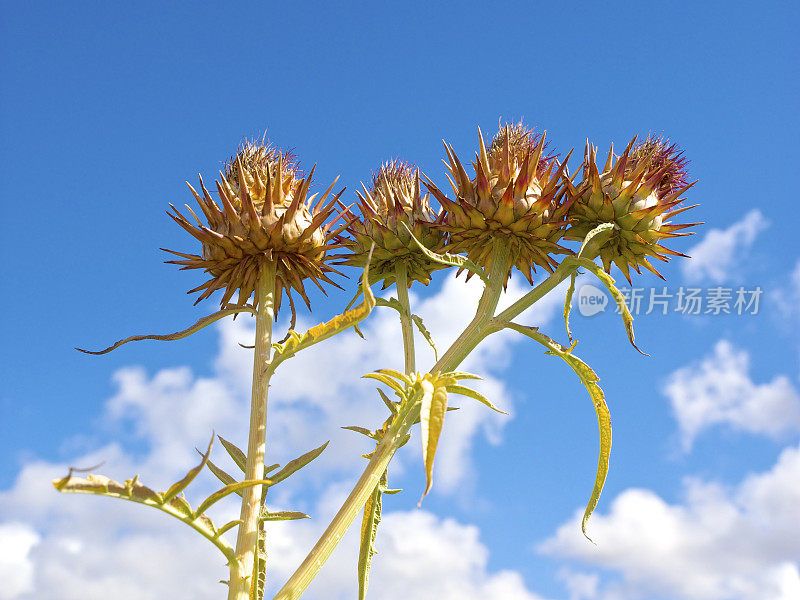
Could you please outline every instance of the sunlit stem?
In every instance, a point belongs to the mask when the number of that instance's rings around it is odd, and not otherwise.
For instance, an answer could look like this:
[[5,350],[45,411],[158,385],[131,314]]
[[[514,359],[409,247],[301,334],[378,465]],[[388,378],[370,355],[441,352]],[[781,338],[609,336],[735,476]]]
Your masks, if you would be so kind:
[[[569,262],[560,264],[550,276],[521,298],[496,316],[497,321],[507,322],[512,320],[554,289],[561,283],[578,271],[579,265]],[[583,253],[583,257],[589,260],[593,260],[599,253],[597,249],[593,247],[588,247]]]
[[431,370],[433,372],[445,372],[454,370],[487,335],[497,330],[492,321],[510,266],[510,251],[508,245],[501,241],[497,241],[493,250],[491,268],[489,274],[489,282],[486,286],[478,305],[474,318]]
[[[420,407],[419,398],[413,399],[404,403],[386,435],[379,442],[365,470],[348,497],[314,547],[300,566],[272,600],[298,600],[325,563],[378,484],[383,473],[414,422],[418,420]],[[492,320],[510,265],[510,254],[508,246],[501,242],[495,246],[488,283],[481,298],[475,318],[451,347],[432,369],[432,372],[444,372],[453,370],[483,337],[489,334],[484,331],[498,331]]]
[[[265,262],[260,268],[255,291],[257,304],[255,345],[249,435],[245,473],[245,480],[258,480],[263,478],[266,432],[267,396],[270,374],[268,367],[270,357],[272,328],[274,317],[276,268],[275,263]],[[248,600],[258,539],[258,518],[261,510],[262,486],[258,485],[244,489],[240,517],[242,522],[239,527],[236,548],[236,560],[231,562],[228,600]]]
[[404,404],[387,432],[378,444],[368,465],[348,497],[314,547],[292,576],[276,595],[273,600],[297,600],[309,586],[365,504],[379,482],[389,463],[411,426],[419,417],[419,397]]
[[403,263],[399,263],[395,270],[395,275],[398,298],[404,312],[400,312],[400,319],[403,338],[405,373],[410,374],[416,372],[415,361],[414,335],[408,291],[407,272],[407,266]]

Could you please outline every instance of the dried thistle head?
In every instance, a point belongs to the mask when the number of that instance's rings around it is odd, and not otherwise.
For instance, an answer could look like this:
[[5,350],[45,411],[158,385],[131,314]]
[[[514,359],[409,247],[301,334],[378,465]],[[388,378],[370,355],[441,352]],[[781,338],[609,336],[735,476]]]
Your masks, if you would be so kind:
[[358,218],[348,210],[349,222],[347,233],[351,236],[341,240],[350,253],[343,256],[342,264],[363,268],[371,246],[375,244],[370,265],[370,276],[375,281],[384,280],[384,288],[395,281],[395,271],[398,264],[405,264],[409,287],[413,281],[419,281],[426,285],[430,282],[430,273],[443,267],[425,256],[413,240],[408,230],[429,250],[436,251],[442,248],[444,234],[433,226],[437,217],[430,207],[428,194],[420,194],[419,170],[411,164],[396,159],[383,164],[373,175],[370,189],[362,185],[364,193],[358,192],[358,205],[362,218]]
[[440,228],[450,235],[446,250],[452,252],[465,252],[471,260],[487,268],[491,267],[494,242],[503,238],[510,246],[512,263],[531,283],[537,265],[551,272],[557,263],[552,255],[571,253],[558,244],[567,223],[560,178],[569,156],[558,167],[554,156],[546,156],[544,135],[539,135],[521,123],[502,126],[487,149],[479,131],[479,148],[473,163],[475,175],[471,180],[452,148],[444,143],[449,161],[450,181],[455,197],[451,200],[429,180],[425,184],[442,205],[444,214]]
[[567,180],[567,193],[571,205],[569,211],[571,223],[565,238],[582,241],[592,229],[604,223],[615,224],[610,236],[598,250],[605,269],[609,273],[612,264],[616,264],[630,283],[630,267],[639,273],[641,265],[664,279],[649,261],[649,256],[667,263],[669,256],[687,256],[660,245],[663,239],[690,235],[694,232],[677,232],[701,223],[671,224],[668,219],[695,206],[677,208],[683,200],[680,196],[695,183],[687,184],[687,160],[677,146],[664,139],[650,136],[642,143],[636,145],[636,137],[631,141],[621,156],[617,157],[611,148],[601,173],[597,165],[597,149],[587,141],[583,169],[583,180],[577,187]]
[[291,156],[262,141],[244,143],[225,165],[216,186],[219,204],[213,199],[200,178],[201,195],[187,182],[205,218],[204,224],[189,206],[184,205],[194,219],[194,224],[173,206],[169,216],[202,244],[201,254],[189,254],[168,250],[183,260],[167,261],[181,266],[185,269],[202,269],[212,277],[188,293],[201,292],[195,303],[209,297],[215,290],[224,290],[220,304],[225,306],[238,291],[236,305],[244,305],[253,293],[261,265],[267,261],[275,263],[277,273],[275,294],[276,316],[285,289],[293,308],[291,289],[297,291],[310,307],[303,280],[309,279],[324,291],[319,280],[335,285],[326,274],[337,271],[328,264],[328,251],[337,232],[330,232],[333,215],[341,192],[325,203],[336,181],[316,200],[317,194],[308,195],[314,168],[307,177],[300,177],[296,160]]

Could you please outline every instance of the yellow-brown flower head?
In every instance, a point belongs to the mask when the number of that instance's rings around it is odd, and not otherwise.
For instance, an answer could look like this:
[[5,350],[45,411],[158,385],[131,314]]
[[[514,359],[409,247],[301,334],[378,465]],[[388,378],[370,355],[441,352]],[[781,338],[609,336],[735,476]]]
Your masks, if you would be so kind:
[[610,150],[602,173],[597,166],[596,148],[587,142],[583,170],[583,180],[577,187],[567,180],[567,194],[571,203],[569,214],[572,222],[565,238],[582,241],[591,230],[604,223],[614,223],[614,228],[598,250],[606,272],[615,264],[630,282],[630,267],[639,272],[642,265],[663,279],[662,275],[648,261],[649,256],[667,263],[669,255],[687,256],[659,245],[664,238],[693,235],[689,232],[677,232],[700,223],[672,224],[668,219],[694,206],[676,208],[684,199],[679,197],[694,184],[687,184],[687,161],[677,146],[659,138],[649,138],[636,146],[634,138],[619,158]]
[[325,274],[336,270],[327,264],[329,257],[326,253],[336,232],[328,232],[332,224],[329,219],[334,212],[340,193],[324,205],[335,181],[315,203],[316,194],[307,197],[314,169],[304,178],[300,178],[295,160],[267,144],[246,142],[227,163],[216,185],[221,206],[214,201],[200,178],[201,195],[187,182],[207,222],[203,223],[187,204],[186,208],[197,223],[192,223],[171,204],[173,213],[167,212],[178,224],[202,243],[202,255],[169,251],[184,260],[168,261],[188,269],[204,269],[212,278],[188,293],[201,292],[196,303],[210,296],[215,290],[224,289],[220,304],[224,307],[238,290],[237,305],[244,305],[253,293],[260,267],[266,261],[275,262],[277,275],[275,292],[276,316],[285,289],[292,305],[291,289],[297,291],[308,305],[309,301],[302,281],[308,277],[321,289],[320,280],[336,285]]
[[370,189],[363,185],[363,193],[358,193],[359,200],[358,204],[363,220],[356,217],[348,211],[345,215],[351,218],[347,230],[351,237],[341,240],[351,253],[344,256],[341,264],[363,267],[372,244],[375,244],[370,265],[370,278],[374,281],[384,281],[384,288],[395,281],[395,271],[399,264],[405,265],[409,287],[413,281],[419,281],[426,285],[430,282],[430,273],[443,267],[426,257],[413,240],[408,230],[429,250],[436,251],[442,248],[444,234],[433,226],[437,218],[430,207],[428,194],[420,194],[419,171],[410,164],[396,160],[382,164],[374,175]]
[[463,252],[473,261],[488,269],[491,265],[495,241],[503,240],[510,246],[512,267],[516,267],[531,283],[537,265],[551,272],[556,265],[553,254],[570,254],[569,250],[557,245],[567,223],[560,178],[569,156],[558,168],[554,157],[544,156],[545,144],[544,138],[521,123],[502,127],[487,151],[483,137],[479,132],[479,150],[473,163],[475,177],[471,180],[452,148],[444,143],[449,161],[450,180],[455,196],[454,200],[448,199],[429,179],[426,184],[445,210],[440,228],[450,235],[445,249],[450,252]]

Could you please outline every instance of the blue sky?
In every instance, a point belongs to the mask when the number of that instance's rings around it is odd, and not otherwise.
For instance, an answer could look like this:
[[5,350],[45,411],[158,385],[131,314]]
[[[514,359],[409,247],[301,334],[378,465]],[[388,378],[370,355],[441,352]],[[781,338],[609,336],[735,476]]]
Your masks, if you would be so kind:
[[[692,219],[706,222],[695,237],[672,245],[696,258],[666,266],[667,286],[763,288],[759,315],[640,315],[634,326],[648,359],[631,349],[614,314],[572,318],[580,355],[600,374],[615,423],[611,473],[592,528],[597,547],[582,544],[574,520],[590,489],[596,457],[596,423],[589,402],[567,368],[520,339],[502,338],[487,343],[468,366],[487,375],[486,390],[513,411],[505,420],[469,408],[453,415],[452,439],[438,473],[442,482],[419,511],[415,507],[422,481],[419,457],[411,450],[399,458],[394,482],[408,492],[388,500],[384,553],[377,558],[374,598],[391,600],[397,574],[385,562],[405,566],[401,531],[436,554],[410,569],[438,565],[479,599],[789,598],[800,586],[800,533],[791,541],[800,513],[783,505],[800,498],[798,358],[800,259],[792,175],[798,171],[798,66],[796,39],[800,9],[790,3],[566,3],[311,3],[298,5],[153,3],[30,2],[1,7],[0,194],[6,226],[0,247],[4,261],[0,431],[0,532],[14,552],[0,553],[0,572],[18,575],[0,598],[73,598],[95,574],[142,597],[218,567],[211,553],[178,526],[109,500],[55,496],[46,481],[69,464],[105,460],[121,479],[140,469],[145,480],[166,483],[188,465],[212,429],[243,436],[241,383],[248,360],[234,345],[248,333],[241,320],[173,344],[141,343],[98,358],[77,354],[72,346],[100,347],[129,334],[175,330],[214,310],[210,302],[193,307],[185,292],[201,281],[166,264],[160,247],[192,251],[192,241],[163,213],[169,203],[190,202],[185,180],[210,179],[244,136],[267,135],[280,146],[293,148],[322,185],[337,175],[351,193],[382,161],[395,156],[415,162],[438,183],[444,182],[442,137],[465,159],[475,150],[477,127],[492,133],[500,117],[546,129],[556,151],[581,150],[587,136],[602,149],[623,145],[635,134],[664,133],[685,150],[696,185],[689,195]],[[282,527],[275,533],[276,579],[299,559],[360,469],[360,441],[337,426],[376,424],[381,414],[367,386],[344,379],[401,361],[394,315],[374,315],[369,345],[348,334],[282,374],[275,383],[273,449],[282,460],[331,438],[330,457],[279,497],[312,511],[315,523]],[[444,343],[470,311],[474,295],[442,273],[428,289],[412,288],[417,302]],[[142,548],[187,552],[201,566],[152,570],[153,588],[135,588]],[[345,544],[326,588],[351,598],[354,558]],[[349,292],[314,297],[310,324],[337,314]],[[711,559],[733,545],[738,530],[755,540],[740,564]],[[563,339],[557,297],[530,318]],[[304,383],[313,357],[332,378],[328,390]],[[644,289],[665,285],[645,274],[633,282]],[[114,560],[104,560],[103,548],[124,548]],[[708,515],[728,514],[730,531]],[[90,523],[94,514],[107,520],[106,530]],[[422,598],[410,576],[406,593]],[[462,558],[441,558],[449,548]]]

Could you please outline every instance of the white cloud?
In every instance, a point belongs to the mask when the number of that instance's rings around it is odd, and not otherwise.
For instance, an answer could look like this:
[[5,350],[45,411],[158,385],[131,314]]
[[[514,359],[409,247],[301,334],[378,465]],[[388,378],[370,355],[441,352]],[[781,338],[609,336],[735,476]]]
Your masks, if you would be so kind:
[[768,227],[768,221],[758,209],[753,209],[740,220],[726,229],[710,229],[702,240],[686,252],[693,258],[682,263],[682,270],[686,279],[693,282],[708,280],[714,283],[722,283],[736,277],[740,261],[746,258],[748,251],[758,235]]
[[800,261],[799,259],[789,277],[787,284],[773,291],[770,296],[775,303],[784,318],[800,319]]
[[[518,572],[505,570],[491,573],[488,568],[489,550],[481,543],[478,529],[474,526],[461,524],[452,519],[441,519],[423,509],[407,512],[385,512],[376,540],[377,554],[373,562],[368,598],[379,600],[541,600],[539,596],[528,590]],[[357,531],[350,531],[304,597],[310,600],[347,600],[356,596]],[[286,578],[302,556],[297,551],[296,531],[290,531],[288,527],[276,527],[272,539],[274,560],[272,564],[280,581]]]
[[679,369],[669,376],[663,391],[670,400],[674,414],[678,422],[684,449],[688,450],[699,433],[713,425],[725,424],[737,430],[777,437],[788,432],[800,431],[800,394],[787,377],[778,376],[768,383],[754,383],[749,374],[749,354],[745,351],[736,349],[728,341],[720,341],[715,346],[712,354],[695,364]]
[[584,563],[620,572],[622,580],[606,584],[596,596],[605,600],[631,600],[636,598],[669,597],[678,600],[786,600],[800,597],[800,521],[797,510],[800,505],[800,446],[783,450],[777,462],[769,471],[749,476],[731,490],[718,484],[692,479],[686,481],[683,503],[670,504],[650,490],[630,488],[616,497],[608,514],[595,514],[589,527],[598,546],[589,545],[579,534],[581,510],[538,548],[546,554],[576,559]]
[[[184,525],[152,509],[112,499],[57,494],[49,481],[65,474],[67,465],[33,461],[24,467],[11,488],[0,492],[0,513],[18,529],[0,529],[0,549],[12,548],[13,560],[0,553],[0,569],[12,568],[14,577],[5,579],[1,598],[53,600],[116,598],[122,600],[157,597],[198,600],[219,598],[223,587],[214,582],[228,575],[216,550]],[[282,463],[330,438],[333,442],[313,465],[273,491],[272,506],[311,512],[314,521],[275,524],[269,543],[274,568],[271,585],[288,575],[317,537],[365,463],[358,455],[370,449],[368,440],[339,428],[343,425],[379,426],[386,413],[371,384],[358,378],[370,369],[401,366],[399,326],[394,312],[383,310],[372,316],[364,328],[368,343],[349,332],[307,351],[283,364],[270,389],[268,460]],[[150,376],[140,367],[123,368],[113,375],[117,389],[99,422],[106,431],[124,430],[143,441],[146,449],[131,453],[115,442],[73,458],[76,467],[106,462],[99,471],[119,481],[140,472],[144,484],[163,490],[198,461],[194,446],[204,447],[212,429],[244,447],[252,352],[237,346],[252,340],[252,325],[242,318],[220,325],[221,344],[211,376],[198,376],[186,367],[166,368]],[[419,511],[411,513],[386,513],[379,540],[382,554],[376,561],[372,597],[387,600],[403,598],[537,600],[516,572],[487,570],[488,550],[479,540],[476,528]],[[435,493],[450,493],[462,485],[471,466],[470,455],[475,436],[482,435],[496,442],[507,419],[465,399],[462,410],[449,416],[438,457]],[[443,349],[470,317],[477,299],[476,282],[465,286],[449,277],[439,293],[418,302],[419,310]],[[355,531],[332,558],[310,600],[352,598],[355,582]],[[507,389],[492,375],[502,369],[510,337],[497,334],[485,342],[464,367],[483,373],[482,391],[506,409],[512,405]],[[219,486],[207,473],[194,483],[188,495],[193,504]],[[219,503],[212,515],[218,524],[239,517],[235,501]],[[553,314],[557,301],[553,301],[529,317],[540,321]],[[433,360],[420,336],[418,340],[422,368]],[[218,446],[214,456],[225,468],[231,466]],[[392,469],[396,474],[406,468],[402,456]],[[519,296],[523,290],[512,281],[509,295]],[[421,471],[417,449],[411,451],[414,466]],[[424,584],[423,575],[435,578],[434,584]]]
[[16,522],[0,523],[0,582],[0,599],[7,600],[32,590],[34,566],[29,555],[31,551],[41,540],[40,535],[27,524]]
[[559,571],[558,575],[559,579],[563,581],[568,593],[569,600],[590,600],[597,598],[600,581],[600,577],[597,573],[577,572],[565,567]]

